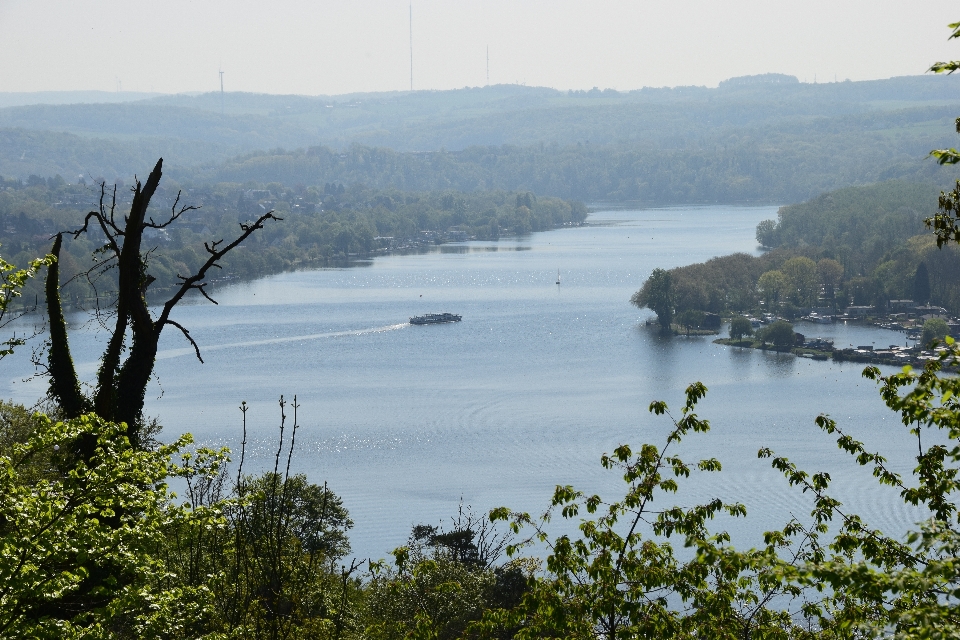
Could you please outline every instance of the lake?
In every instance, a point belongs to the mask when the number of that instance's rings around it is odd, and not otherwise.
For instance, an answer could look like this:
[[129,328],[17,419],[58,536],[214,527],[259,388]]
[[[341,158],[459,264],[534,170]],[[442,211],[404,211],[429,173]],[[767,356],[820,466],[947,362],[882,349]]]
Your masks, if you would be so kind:
[[[173,318],[188,327],[204,353],[202,365],[176,330],[165,332],[146,411],[159,418],[170,436],[189,431],[200,444],[239,447],[241,430],[240,401],[249,404],[246,471],[272,469],[279,418],[277,398],[297,396],[300,406],[294,468],[341,495],[356,524],[350,536],[355,556],[379,558],[404,542],[413,524],[438,523],[455,515],[460,499],[480,512],[503,505],[539,514],[548,504],[555,484],[567,484],[614,499],[622,494],[618,473],[601,469],[598,458],[620,444],[662,443],[670,420],[647,413],[649,402],[660,398],[679,411],[687,384],[700,380],[710,389],[697,411],[713,424],[710,434],[689,436],[674,452],[686,458],[718,457],[725,471],[682,483],[680,493],[662,505],[689,504],[715,496],[746,503],[749,518],[719,522],[743,546],[761,545],[760,532],[809,513],[809,501],[755,455],[765,445],[812,471],[831,470],[836,495],[880,529],[899,532],[923,515],[904,508],[895,491],[880,490],[869,473],[852,465],[813,423],[818,413],[828,413],[870,448],[888,452],[895,470],[909,472],[916,443],[880,401],[876,386],[859,375],[864,365],[832,363],[715,345],[710,338],[663,337],[642,322],[653,315],[629,305],[629,299],[655,267],[669,268],[739,251],[757,254],[754,230],[759,221],[775,217],[777,207],[688,207],[652,210],[595,212],[586,226],[536,233],[524,238],[445,245],[425,254],[379,257],[359,267],[288,273],[217,289],[218,307],[197,299],[178,308]],[[837,345],[901,343],[903,334],[863,326],[800,324],[798,332],[836,339]],[[47,388],[44,379],[24,380],[32,371],[27,350],[3,361],[3,395],[30,404]],[[72,315],[73,354],[83,377],[92,381],[102,344],[82,315]],[[429,312],[461,313],[463,322],[430,326],[409,326],[408,317]]]

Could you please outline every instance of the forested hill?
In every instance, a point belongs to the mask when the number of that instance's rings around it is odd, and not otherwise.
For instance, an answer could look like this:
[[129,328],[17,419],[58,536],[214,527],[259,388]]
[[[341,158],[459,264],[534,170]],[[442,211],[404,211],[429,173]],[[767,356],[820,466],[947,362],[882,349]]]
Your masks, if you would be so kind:
[[851,261],[847,266],[859,270],[868,265],[875,264],[889,251],[904,244],[908,238],[925,233],[924,219],[932,216],[936,211],[938,188],[931,184],[913,184],[896,181],[890,181],[863,188],[847,188],[823,194],[809,201],[779,208],[777,221],[767,221],[758,226],[757,239],[764,247],[817,247],[837,253]]
[[[606,144],[637,139],[661,141],[667,148],[730,127],[751,127],[903,109],[956,104],[960,97],[960,79],[940,76],[916,76],[873,81],[818,84],[797,82],[795,78],[773,74],[731,79],[716,87],[645,88],[628,92],[605,90],[563,92],[545,88],[503,85],[455,90],[356,94],[337,96],[304,96],[239,93],[164,96],[120,103],[105,97],[97,104],[89,104],[92,96],[68,94],[75,104],[62,104],[56,95],[0,94],[0,105],[22,103],[0,110],[0,127],[69,132],[86,136],[196,139],[198,128],[202,139],[233,146],[237,151],[292,146],[288,136],[294,131],[299,138],[295,146],[306,147],[322,143],[340,150],[355,143],[404,151],[461,150],[470,146],[591,143]],[[264,140],[240,141],[234,136],[252,129]],[[32,96],[38,104],[21,104]]]
[[182,180],[275,181],[291,186],[336,181],[402,189],[517,189],[586,200],[636,201],[643,204],[710,202],[799,202],[830,189],[894,178],[942,182],[951,173],[923,160],[929,149],[956,144],[951,133],[955,105],[960,96],[960,78],[925,76],[867,82],[803,83],[791,78],[762,76],[729,80],[717,88],[690,87],[617,91],[561,92],[540,88],[502,86],[446,91],[319,97],[238,94],[161,97],[124,103],[24,105],[0,109],[0,176],[24,179],[32,175],[128,180],[163,155],[168,174]]
[[[815,122],[795,132],[772,129],[727,137],[684,148],[667,149],[644,143],[605,145],[581,144],[564,147],[556,145],[473,147],[457,152],[403,153],[388,149],[356,146],[340,152],[323,146],[290,152],[253,153],[191,171],[190,177],[214,182],[260,180],[307,184],[330,180],[409,190],[457,189],[467,191],[475,189],[529,190],[538,194],[589,201],[631,202],[645,206],[684,203],[795,203],[836,188],[891,179],[937,182],[948,180],[952,172],[925,158],[928,149],[946,144],[943,136],[915,132],[928,123],[866,121],[866,116],[853,116],[831,128]],[[949,131],[952,124],[946,108],[934,122],[941,131]]]
[[[186,184],[216,183],[277,182],[290,186],[335,182],[405,190],[522,190],[544,195],[592,201],[632,202],[643,205],[687,203],[796,203],[832,189],[893,179],[945,184],[954,173],[925,157],[928,150],[955,142],[931,131],[949,131],[952,124],[948,108],[932,108],[917,121],[910,120],[917,112],[845,117],[842,122],[814,122],[793,131],[771,128],[682,148],[668,149],[645,143],[472,147],[462,151],[411,153],[355,145],[341,152],[323,145],[295,151],[252,152],[221,161],[188,167],[172,162],[167,174]],[[138,145],[41,131],[0,130],[0,155],[22,149],[12,164],[41,166],[38,175],[125,182],[161,157],[199,159],[213,143],[168,138]]]

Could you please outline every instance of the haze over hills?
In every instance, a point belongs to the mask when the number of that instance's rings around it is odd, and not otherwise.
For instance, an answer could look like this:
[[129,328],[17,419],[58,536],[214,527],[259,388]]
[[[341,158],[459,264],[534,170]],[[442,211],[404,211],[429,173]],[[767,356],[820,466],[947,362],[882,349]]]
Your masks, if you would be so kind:
[[0,108],[31,105],[56,104],[109,103],[138,101],[164,95],[156,92],[130,92],[120,91],[114,92],[91,90],[87,91],[49,91],[27,92],[0,92]]
[[97,92],[34,95],[47,104],[23,104],[26,94],[0,94],[0,104],[21,104],[0,109],[0,175],[24,178],[30,175],[127,179],[164,155],[170,175],[186,180],[320,184],[333,181],[417,189],[527,188],[543,194],[597,200],[636,200],[651,203],[734,201],[796,201],[833,188],[891,178],[937,180],[948,174],[930,162],[920,162],[930,148],[954,145],[952,123],[960,97],[960,77],[914,76],[875,81],[808,84],[789,76],[771,74],[726,80],[717,87],[646,88],[630,92],[600,91],[563,92],[545,88],[503,85],[458,90],[356,94],[336,96],[289,96],[241,93],[157,96],[121,102],[122,93],[93,104]]

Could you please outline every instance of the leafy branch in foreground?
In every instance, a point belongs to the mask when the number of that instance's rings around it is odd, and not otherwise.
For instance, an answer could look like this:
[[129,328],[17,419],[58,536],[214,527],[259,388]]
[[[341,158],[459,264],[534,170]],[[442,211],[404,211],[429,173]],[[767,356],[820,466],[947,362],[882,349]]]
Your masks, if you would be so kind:
[[[32,260],[26,268],[20,269],[0,257],[0,331],[26,312],[24,311],[11,315],[11,304],[22,295],[23,288],[29,279],[35,276],[39,269],[45,266],[50,266],[56,260],[51,254],[44,257]],[[0,344],[0,359],[13,353],[15,348],[23,345],[31,336],[22,335],[19,337],[15,334]]]
[[[172,506],[165,481],[178,473],[169,458],[191,442],[188,435],[155,451],[134,450],[125,434],[125,427],[90,415],[56,423],[40,415],[33,417],[29,436],[0,450],[0,637],[62,638],[67,637],[179,637],[210,613],[203,587],[184,586],[157,554],[168,526],[207,528],[218,524],[217,509]],[[83,460],[72,454],[78,442],[91,438],[96,442],[89,457]],[[202,472],[213,471],[223,456],[213,458]]]
[[[746,516],[745,505],[715,500],[691,507],[657,508],[661,496],[678,492],[679,480],[697,472],[720,472],[720,461],[710,458],[691,464],[669,451],[689,434],[709,431],[709,424],[693,411],[707,389],[697,382],[686,390],[686,401],[679,420],[670,416],[666,403],[652,402],[650,412],[669,416],[674,424],[662,449],[646,443],[636,454],[625,444],[600,460],[604,468],[620,471],[628,488],[622,500],[607,502],[597,495],[588,496],[570,486],[557,486],[550,508],[539,518],[502,508],[491,511],[490,520],[508,520],[515,534],[529,528],[530,536],[507,550],[512,554],[529,545],[545,544],[547,575],[537,580],[516,609],[491,612],[473,630],[489,637],[501,628],[519,628],[518,638],[553,637],[586,638],[681,637],[759,637],[772,634],[782,637],[802,637],[805,633],[789,612],[771,608],[773,600],[791,599],[800,593],[798,588],[781,582],[769,568],[783,563],[778,554],[791,547],[789,563],[801,560],[806,546],[791,539],[798,529],[791,524],[783,531],[769,534],[766,548],[742,553],[732,549],[727,532],[710,533],[706,522],[721,514],[735,517]],[[581,520],[579,538],[563,535],[552,540],[546,528],[557,509],[564,519],[574,519],[584,510],[597,518]],[[692,556],[684,561],[676,556],[669,539],[680,536]]]
[[[884,376],[876,367],[865,368],[863,376],[881,383],[881,396],[888,407],[897,413],[918,447],[912,483],[891,469],[885,457],[843,432],[831,418],[821,415],[816,422],[824,432],[837,436],[837,446],[853,457],[857,464],[868,468],[880,484],[898,490],[903,504],[924,509],[929,516],[902,542],[875,529],[827,493],[832,478],[825,472],[810,475],[768,449],[761,449],[758,456],[772,458],[772,466],[783,473],[790,483],[813,496],[812,525],[801,527],[811,543],[805,563],[777,570],[784,581],[827,593],[818,601],[809,600],[803,608],[806,615],[816,619],[820,629],[843,636],[946,637],[960,637],[960,566],[955,562],[960,549],[956,495],[960,488],[958,463],[960,459],[960,402],[960,378],[940,376],[941,367],[960,363],[960,352],[948,337],[948,347],[919,374],[907,366],[899,373]],[[832,522],[840,523],[828,544],[820,542]]]

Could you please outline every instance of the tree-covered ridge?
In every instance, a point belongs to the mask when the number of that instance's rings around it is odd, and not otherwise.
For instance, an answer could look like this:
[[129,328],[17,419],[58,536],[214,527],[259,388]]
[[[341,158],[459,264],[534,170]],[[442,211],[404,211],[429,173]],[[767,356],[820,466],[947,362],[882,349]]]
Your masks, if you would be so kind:
[[[159,186],[147,214],[158,220],[164,218],[180,193],[180,203],[199,208],[186,212],[172,228],[148,231],[144,241],[152,248],[148,270],[161,290],[176,284],[177,275],[195,271],[206,258],[203,242],[235,236],[238,225],[271,210],[284,221],[252,237],[248,244],[225,257],[216,278],[250,278],[300,267],[344,264],[348,259],[390,250],[410,250],[444,241],[474,239],[495,239],[584,222],[587,210],[580,202],[533,196],[530,192],[476,191],[405,192],[329,183],[314,187],[287,187],[279,183],[233,183],[181,185],[172,180]],[[30,259],[48,252],[53,234],[81,227],[85,212],[98,209],[102,191],[96,185],[68,184],[58,176],[46,180],[34,175],[26,181],[7,180],[0,183],[0,238],[12,264],[27,265]],[[78,304],[93,295],[93,287],[86,277],[73,278],[89,269],[91,252],[104,240],[95,230],[90,234],[65,240],[60,262],[64,280],[63,295],[65,304]],[[119,210],[129,203],[129,190],[121,182],[116,193]],[[35,282],[24,293],[31,300],[40,293]],[[112,186],[103,193],[108,204],[113,200]]]
[[877,304],[882,309],[890,299],[913,299],[921,303],[928,302],[956,311],[960,310],[960,289],[955,278],[960,257],[953,244],[938,250],[936,238],[927,232],[925,221],[933,216],[937,209],[936,187],[892,181],[866,187],[845,189],[825,194],[808,202],[781,208],[776,223],[767,221],[758,225],[757,236],[762,245],[800,252],[813,258],[833,258],[843,266],[843,277],[839,283],[846,296],[858,304]]
[[712,129],[777,122],[781,125],[794,118],[826,117],[942,105],[960,98],[960,82],[950,77],[911,76],[872,81],[817,83],[772,81],[767,76],[749,76],[726,81],[716,88],[698,87],[652,88],[619,92],[614,90],[566,91],[515,85],[500,85],[443,91],[393,92],[324,96],[273,95],[242,93],[161,96],[137,101],[114,101],[114,95],[95,105],[89,96],[67,101],[53,99],[42,105],[43,96],[0,97],[0,103],[12,105],[0,110],[0,127],[58,131],[117,138],[197,138],[239,150],[325,143],[340,149],[356,143],[405,151],[458,150],[474,145],[557,143],[563,145],[590,140],[601,144],[623,139],[671,137],[688,134],[696,136]]
[[712,89],[700,87],[563,93],[545,89],[503,86],[453,91],[344,96],[335,98],[236,94],[221,96],[175,96],[140,102],[100,105],[34,105],[0,109],[0,175],[24,178],[31,175],[116,179],[128,176],[160,155],[168,159],[168,175],[187,181],[277,181],[289,186],[335,181],[406,190],[529,190],[536,194],[593,201],[634,201],[644,204],[799,202],[831,189],[895,178],[917,181],[936,180],[948,173],[934,163],[917,163],[931,147],[944,147],[960,84],[953,78],[898,78],[884,81],[819,84],[739,82]]
[[471,147],[458,152],[401,153],[390,149],[355,146],[339,152],[325,146],[290,152],[252,153],[199,170],[195,175],[211,182],[263,179],[290,184],[315,183],[320,179],[335,179],[348,184],[358,182],[381,188],[428,190],[451,188],[466,191],[477,189],[529,190],[538,194],[592,201],[627,201],[645,205],[708,203],[761,203],[802,201],[831,189],[895,178],[933,183],[947,173],[933,161],[922,163],[923,150],[940,140],[934,137],[907,140],[897,135],[899,126],[887,131],[832,131],[811,123],[807,132],[793,133],[776,130],[737,133],[718,139],[705,141],[681,136],[670,144],[635,143],[480,147]]
[[[249,151],[237,157],[220,145],[212,157],[197,146],[208,144],[201,139],[144,139],[137,143],[26,129],[0,129],[0,176],[56,175],[112,181],[127,176],[159,154],[176,159],[167,173],[183,182],[280,182],[288,186],[335,181],[411,191],[440,190],[528,190],[540,195],[595,201],[633,201],[644,205],[690,203],[800,202],[828,190],[894,178],[923,182],[942,180],[949,171],[932,162],[920,162],[929,147],[947,144],[942,132],[950,120],[948,108],[932,107],[901,112],[882,112],[769,123],[746,127],[696,129],[682,126],[659,129],[596,115],[619,141],[602,143],[585,136],[583,142],[470,146],[458,151],[405,152],[383,147],[355,145],[339,150],[331,146],[314,146],[293,151]],[[557,131],[576,130],[581,116],[571,112],[569,121],[557,122]],[[645,129],[656,133],[655,139],[640,135]]]

